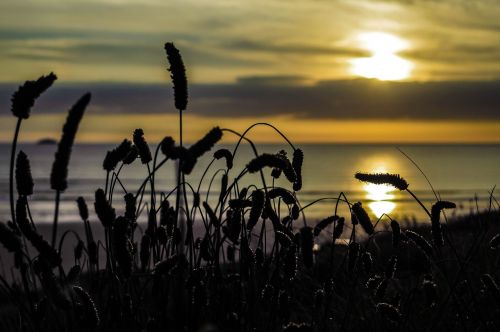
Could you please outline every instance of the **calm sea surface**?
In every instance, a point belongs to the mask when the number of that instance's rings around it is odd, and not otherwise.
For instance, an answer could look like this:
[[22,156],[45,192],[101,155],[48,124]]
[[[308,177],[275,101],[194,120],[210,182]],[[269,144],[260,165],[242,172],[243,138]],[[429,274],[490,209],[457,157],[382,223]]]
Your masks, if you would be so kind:
[[[298,145],[304,150],[305,156],[303,172],[304,185],[298,196],[303,206],[317,199],[326,197],[335,198],[343,191],[350,201],[361,201],[375,217],[385,212],[402,221],[415,219],[423,220],[424,216],[421,209],[406,192],[399,192],[383,186],[366,185],[353,178],[354,172],[393,172],[401,174],[410,184],[410,188],[430,208],[435,198],[425,179],[411,162],[393,146],[387,145]],[[487,207],[490,191],[496,184],[500,184],[500,145],[398,145],[402,150],[413,158],[426,174],[442,199],[456,202],[458,207],[454,213],[460,214],[468,213],[475,204],[473,200],[476,194],[481,208]],[[94,191],[105,184],[105,173],[101,167],[106,151],[114,147],[110,145],[77,145],[73,151],[69,172],[69,189],[62,195],[61,222],[79,222],[75,199],[81,194],[92,204]],[[47,223],[52,221],[54,192],[50,190],[49,177],[56,145],[21,144],[20,148],[28,154],[35,180],[35,194],[31,197],[30,207],[36,223]],[[9,220],[8,189],[8,165],[10,146],[4,143],[0,148],[0,220]],[[121,171],[120,178],[127,191],[135,192],[146,175],[148,170],[139,161]],[[169,192],[173,187],[175,176],[175,165],[169,160],[156,177],[156,189],[160,192]],[[315,220],[332,214],[335,206],[335,200],[324,200],[306,209],[307,220]],[[230,174],[230,178],[235,178],[252,156],[250,148],[243,146],[235,156],[235,165]],[[192,175],[186,179],[196,188],[204,170],[211,160],[212,152],[200,161]],[[213,164],[201,186],[203,201],[211,178],[224,164],[222,160]],[[219,189],[221,172],[217,172],[214,181],[209,202],[216,201]],[[281,145],[258,145],[259,152],[276,152],[283,148],[291,154],[290,149]],[[116,211],[121,214],[123,189],[118,185],[115,190]],[[260,177],[248,174],[242,184],[259,183]],[[346,213],[345,207],[340,205],[341,213]],[[287,186],[286,182],[279,180],[278,183]],[[271,184],[271,176],[266,180]]]

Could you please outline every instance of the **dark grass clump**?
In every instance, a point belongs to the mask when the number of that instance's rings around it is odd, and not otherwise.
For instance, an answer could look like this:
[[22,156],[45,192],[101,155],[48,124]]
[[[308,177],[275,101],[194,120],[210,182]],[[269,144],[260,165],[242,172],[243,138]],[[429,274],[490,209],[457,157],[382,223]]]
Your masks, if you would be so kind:
[[412,240],[415,244],[429,256],[432,256],[433,250],[431,244],[423,237],[414,231],[408,230],[405,232],[405,236],[409,239]]
[[309,268],[313,266],[313,244],[314,246],[313,233],[312,228],[307,226],[300,229],[300,236],[301,246],[302,258],[305,266]]
[[[28,158],[22,151],[17,157],[16,174],[19,195],[11,194],[13,217],[9,223],[0,222],[0,242],[15,263],[0,272],[0,330],[45,331],[202,331],[212,329],[223,331],[430,331],[453,330],[496,331],[500,325],[498,310],[500,295],[497,279],[499,236],[497,202],[491,193],[489,212],[476,211],[467,230],[453,226],[456,221],[451,217],[445,228],[440,219],[441,210],[454,207],[454,203],[439,201],[429,210],[419,198],[408,189],[408,183],[399,175],[358,173],[355,177],[366,182],[389,185],[408,192],[432,221],[412,229],[386,215],[372,223],[373,216],[358,202],[351,202],[344,193],[321,199],[322,204],[331,204],[328,217],[313,220],[307,216],[319,201],[304,202],[299,191],[305,183],[302,172],[304,154],[275,127],[266,123],[257,123],[241,134],[230,129],[216,127],[189,148],[182,145],[182,114],[187,105],[187,81],[179,51],[168,42],[167,47],[180,123],[179,145],[170,135],[165,137],[152,155],[141,129],[135,130],[133,144],[127,139],[106,154],[102,165],[106,173],[103,187],[95,192],[95,212],[89,211],[82,192],[74,207],[84,225],[84,235],[71,229],[56,238],[59,192],[66,188],[69,153],[85,105],[80,105],[81,116],[70,115],[59,147],[56,188],[56,208],[51,245],[37,231],[37,216],[29,213],[33,186]],[[259,148],[246,134],[255,126],[271,127],[288,144],[294,156],[290,162],[286,149],[272,154],[259,154]],[[140,157],[144,178],[138,189],[120,178],[120,172]],[[215,152],[198,183],[193,183],[185,176],[201,164],[196,161],[213,148]],[[235,169],[238,147],[248,142],[255,156],[241,169]],[[239,140],[234,149],[215,149],[223,134],[234,134]],[[159,181],[159,173],[173,171],[177,174],[176,185]],[[93,236],[97,226],[104,238]],[[160,150],[165,158],[158,160]],[[71,264],[62,264],[62,257]],[[352,224],[344,221],[351,216]]]
[[391,226],[392,234],[392,243],[394,248],[396,248],[399,246],[401,235],[401,231],[399,223],[396,220],[392,220],[390,226]]
[[4,223],[0,221],[0,243],[10,252],[20,252],[22,248],[22,245],[20,237],[11,229]]
[[500,245],[500,233],[498,234],[497,234],[490,240],[489,245],[492,250],[493,250],[497,249]]

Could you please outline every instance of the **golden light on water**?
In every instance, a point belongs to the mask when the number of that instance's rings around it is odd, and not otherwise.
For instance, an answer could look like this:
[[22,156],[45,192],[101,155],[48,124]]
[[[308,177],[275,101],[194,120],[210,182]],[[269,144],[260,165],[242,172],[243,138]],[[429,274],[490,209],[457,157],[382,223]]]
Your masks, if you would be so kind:
[[409,77],[413,68],[413,63],[399,56],[397,53],[410,47],[406,41],[396,36],[387,33],[379,32],[362,33],[357,37],[361,46],[372,53],[371,57],[352,59],[350,62],[352,67],[351,70],[353,74],[367,78],[373,78],[381,80],[401,80]]
[[[396,204],[393,200],[395,199],[395,190],[393,187],[386,185],[380,185],[368,183],[363,183],[362,188],[365,198],[368,202],[368,207],[374,215],[378,218],[385,214],[389,214],[396,208]],[[364,161],[361,169],[368,170],[369,173],[392,173],[399,168],[396,161],[388,155],[375,155],[371,157],[367,157]]]
[[393,211],[396,206],[396,204],[390,200],[394,199],[394,194],[390,194],[394,189],[386,185],[365,184],[364,189],[366,192],[366,198],[372,201],[368,205],[369,207],[377,218],[381,217],[384,213],[387,214]]

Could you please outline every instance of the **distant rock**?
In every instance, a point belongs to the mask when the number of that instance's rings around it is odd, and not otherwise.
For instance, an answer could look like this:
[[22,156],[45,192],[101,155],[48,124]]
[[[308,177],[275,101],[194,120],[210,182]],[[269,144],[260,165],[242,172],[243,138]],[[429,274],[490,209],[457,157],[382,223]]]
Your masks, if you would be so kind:
[[53,145],[57,144],[57,140],[50,138],[42,138],[44,139],[40,139],[37,143],[39,145]]

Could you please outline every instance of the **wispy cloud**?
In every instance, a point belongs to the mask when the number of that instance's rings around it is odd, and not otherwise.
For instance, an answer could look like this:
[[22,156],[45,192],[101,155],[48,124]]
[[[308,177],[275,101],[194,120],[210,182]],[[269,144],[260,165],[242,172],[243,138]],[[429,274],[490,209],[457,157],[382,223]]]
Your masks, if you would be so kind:
[[285,75],[307,76],[319,80],[351,78],[348,59],[367,56],[366,51],[356,42],[355,35],[367,31],[382,30],[398,35],[412,45],[403,55],[416,63],[414,80],[451,79],[483,79],[500,78],[499,49],[493,45],[500,45],[500,2],[492,0],[467,1],[463,0],[425,1],[397,0],[374,1],[366,0],[349,1],[263,0],[248,2],[238,2],[222,0],[204,1],[151,1],[123,0],[93,1],[74,0],[26,1],[3,0],[0,4],[0,59],[3,69],[1,80],[11,82],[30,78],[29,73],[38,73],[50,69],[57,70],[62,79],[74,81],[114,81],[159,82],[164,78],[157,69],[162,65],[163,55],[161,45],[166,39],[177,42],[185,56],[195,82],[234,82],[238,77],[256,75],[280,76]]

